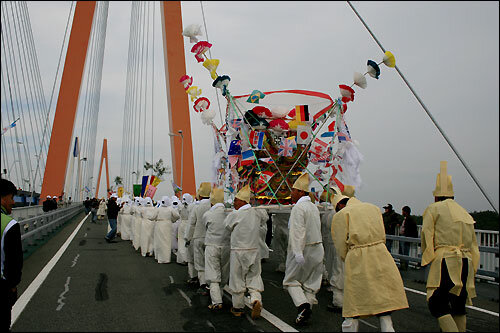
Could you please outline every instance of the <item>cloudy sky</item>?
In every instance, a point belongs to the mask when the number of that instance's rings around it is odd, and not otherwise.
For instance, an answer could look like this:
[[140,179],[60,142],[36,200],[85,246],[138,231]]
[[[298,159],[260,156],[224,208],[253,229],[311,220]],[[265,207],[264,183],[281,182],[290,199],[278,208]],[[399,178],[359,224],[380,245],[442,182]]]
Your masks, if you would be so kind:
[[[395,55],[398,67],[415,90],[479,181],[497,209],[499,205],[499,2],[351,2],[384,47]],[[381,61],[383,53],[346,2],[203,2],[209,40],[213,44],[211,56],[220,60],[218,72],[231,76],[230,89],[233,95],[249,94],[255,89],[262,91],[301,89],[327,93],[333,98],[339,97],[338,84],[351,84],[354,71],[365,73],[367,59]],[[421,214],[427,205],[433,201],[432,193],[441,160],[448,160],[448,173],[452,175],[456,200],[470,211],[493,210],[488,202],[395,70],[381,65],[380,80],[368,79],[368,87],[364,90],[355,87],[356,97],[345,116],[352,137],[358,141],[364,158],[361,168],[362,185],[357,191],[357,197],[381,207],[390,202],[399,213],[402,206],[409,205],[415,214]],[[96,174],[103,138],[107,138],[111,179],[120,174],[120,166],[131,8],[131,2],[110,2],[103,68],[102,86],[96,143]],[[45,92],[48,100],[52,86],[71,2],[35,1],[28,4]],[[156,3],[155,93],[154,159],[162,158],[170,165],[170,150],[160,33],[159,3]],[[211,179],[211,169],[203,162],[211,159],[213,154],[212,132],[191,109],[196,184]],[[215,94],[208,71],[195,60],[190,51],[192,44],[185,38],[186,73],[194,77],[197,84],[218,110]],[[200,2],[181,2],[183,25],[204,24]],[[156,198],[172,193],[171,185],[161,183]],[[221,99],[221,108],[225,111],[225,100]],[[214,120],[220,126],[219,115]]]

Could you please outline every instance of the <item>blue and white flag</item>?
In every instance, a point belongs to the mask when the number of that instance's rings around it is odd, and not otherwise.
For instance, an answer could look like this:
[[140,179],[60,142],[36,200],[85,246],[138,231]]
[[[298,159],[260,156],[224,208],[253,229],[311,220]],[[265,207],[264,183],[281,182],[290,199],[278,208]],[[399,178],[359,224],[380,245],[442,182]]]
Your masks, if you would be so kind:
[[19,118],[16,120],[8,126],[2,129],[1,135],[5,134],[8,130],[16,126],[16,122],[21,118]]

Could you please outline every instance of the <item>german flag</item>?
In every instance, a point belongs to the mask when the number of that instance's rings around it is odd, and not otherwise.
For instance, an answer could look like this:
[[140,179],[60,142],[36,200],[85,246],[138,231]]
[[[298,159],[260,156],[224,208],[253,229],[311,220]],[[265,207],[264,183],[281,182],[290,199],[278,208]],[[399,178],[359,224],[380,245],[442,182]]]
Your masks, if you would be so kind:
[[309,116],[308,105],[297,105],[296,108],[296,120],[299,122],[308,122],[309,120]]

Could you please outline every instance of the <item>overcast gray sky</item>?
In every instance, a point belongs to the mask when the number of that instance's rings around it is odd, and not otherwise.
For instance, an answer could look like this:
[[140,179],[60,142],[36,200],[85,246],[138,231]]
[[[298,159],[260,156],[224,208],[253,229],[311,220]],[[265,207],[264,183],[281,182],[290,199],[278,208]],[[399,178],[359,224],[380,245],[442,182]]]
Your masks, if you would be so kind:
[[[498,209],[499,195],[499,2],[363,2],[352,3],[384,47],[395,55],[398,66],[462,156]],[[203,2],[212,56],[221,60],[217,73],[231,76],[230,89],[233,95],[249,94],[255,89],[262,91],[300,89],[324,92],[335,98],[339,96],[338,84],[351,84],[354,71],[365,73],[367,59],[381,61],[383,53],[346,2]],[[364,160],[361,166],[362,187],[357,190],[357,197],[381,207],[390,202],[399,213],[402,206],[409,205],[415,214],[421,214],[427,205],[433,201],[432,193],[441,160],[448,160],[448,173],[452,175],[456,200],[469,211],[491,210],[490,206],[395,70],[381,65],[380,80],[368,79],[368,87],[364,90],[357,87],[355,101],[349,104],[345,118],[353,138],[357,140]],[[96,146],[95,168],[97,173],[103,137],[108,139],[110,178],[119,175],[131,6],[131,2],[110,2],[109,11]],[[71,5],[69,1],[48,2],[36,1],[28,4],[45,92],[48,100],[53,82],[67,17]],[[158,78],[155,93],[154,159],[162,158],[170,164],[168,126],[160,33],[159,3],[157,3],[156,35],[158,39],[155,66]],[[211,171],[204,162],[213,156],[212,132],[191,109],[196,184],[211,180]],[[184,38],[187,72],[215,106],[217,102],[208,71],[190,54],[191,44]],[[199,1],[182,2],[183,27],[193,23],[204,25]],[[165,182],[160,185],[156,198],[172,193],[171,186]],[[218,115],[214,120],[220,126]],[[223,111],[226,102],[221,100]]]

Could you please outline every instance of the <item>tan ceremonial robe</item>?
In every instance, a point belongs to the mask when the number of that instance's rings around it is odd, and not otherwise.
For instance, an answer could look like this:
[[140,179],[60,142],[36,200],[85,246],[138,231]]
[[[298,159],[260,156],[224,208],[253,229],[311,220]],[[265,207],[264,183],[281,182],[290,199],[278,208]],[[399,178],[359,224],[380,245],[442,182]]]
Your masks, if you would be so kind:
[[422,260],[421,265],[431,264],[427,281],[427,300],[431,297],[433,293],[440,284],[441,278],[441,269],[442,261],[445,260],[450,278],[455,285],[450,292],[456,295],[459,295],[463,286],[461,279],[462,265],[462,258],[467,258],[469,262],[468,267],[468,276],[466,284],[467,296],[467,304],[472,305],[471,299],[476,296],[474,281],[474,276],[477,270],[480,256],[474,229],[474,221],[468,212],[452,199],[448,199],[443,201],[434,203],[428,206],[423,214],[423,222],[421,234]]
[[369,203],[364,203],[355,198],[351,198],[345,207],[334,215],[332,223],[332,236],[336,250],[345,263],[344,274],[344,292],[342,317],[351,318],[357,316],[368,316],[401,309],[408,308],[408,304],[402,279],[395,263],[385,244],[385,231],[382,216],[378,207]]

